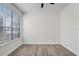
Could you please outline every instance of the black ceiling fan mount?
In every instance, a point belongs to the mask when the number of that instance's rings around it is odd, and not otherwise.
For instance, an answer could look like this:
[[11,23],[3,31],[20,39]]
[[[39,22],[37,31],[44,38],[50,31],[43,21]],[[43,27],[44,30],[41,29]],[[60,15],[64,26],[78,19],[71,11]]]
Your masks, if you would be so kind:
[[[44,6],[44,3],[41,3],[41,8],[45,7]],[[56,3],[50,3],[48,4],[54,5]]]

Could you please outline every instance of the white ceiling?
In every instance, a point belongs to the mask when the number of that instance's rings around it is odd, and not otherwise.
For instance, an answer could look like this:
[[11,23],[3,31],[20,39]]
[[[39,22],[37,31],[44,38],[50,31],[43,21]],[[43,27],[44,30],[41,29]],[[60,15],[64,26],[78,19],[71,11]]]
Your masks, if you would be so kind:
[[41,3],[15,3],[14,5],[19,8],[22,12],[26,13],[35,12],[43,12],[41,11],[45,12],[43,11],[49,12],[47,11],[51,12],[58,13],[70,3],[55,3],[55,5],[47,4],[49,3],[44,3],[44,7],[42,9],[41,7]]

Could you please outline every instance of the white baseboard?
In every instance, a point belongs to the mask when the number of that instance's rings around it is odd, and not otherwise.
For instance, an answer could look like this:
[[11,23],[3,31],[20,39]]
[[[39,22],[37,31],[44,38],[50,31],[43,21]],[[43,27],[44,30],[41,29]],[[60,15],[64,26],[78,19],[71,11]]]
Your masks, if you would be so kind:
[[45,44],[59,44],[59,42],[51,43],[46,42],[40,43],[25,43],[25,42],[22,44],[42,44],[40,45]]
[[78,56],[78,54],[69,48],[65,45],[61,43],[59,44],[61,45],[73,53]]

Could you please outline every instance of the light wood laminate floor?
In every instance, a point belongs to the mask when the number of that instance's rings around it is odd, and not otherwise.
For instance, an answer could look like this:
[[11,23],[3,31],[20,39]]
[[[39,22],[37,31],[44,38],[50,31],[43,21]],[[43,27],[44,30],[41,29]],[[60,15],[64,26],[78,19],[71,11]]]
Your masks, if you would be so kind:
[[43,45],[39,44],[41,45],[37,44],[26,44],[28,45],[23,45],[18,48],[9,55],[10,56],[75,56],[75,54],[74,54],[65,48],[61,45],[57,44],[53,44]]

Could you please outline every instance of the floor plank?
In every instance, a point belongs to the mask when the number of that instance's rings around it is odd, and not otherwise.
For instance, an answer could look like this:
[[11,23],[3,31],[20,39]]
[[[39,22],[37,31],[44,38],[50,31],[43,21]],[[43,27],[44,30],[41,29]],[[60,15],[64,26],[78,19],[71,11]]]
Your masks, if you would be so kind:
[[46,45],[32,44],[27,44],[23,45],[18,48],[9,55],[10,56],[77,56],[65,48],[61,45],[57,44],[50,44]]

